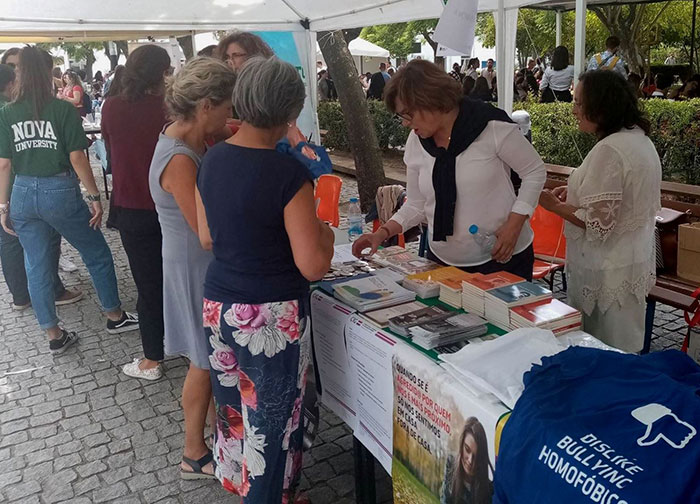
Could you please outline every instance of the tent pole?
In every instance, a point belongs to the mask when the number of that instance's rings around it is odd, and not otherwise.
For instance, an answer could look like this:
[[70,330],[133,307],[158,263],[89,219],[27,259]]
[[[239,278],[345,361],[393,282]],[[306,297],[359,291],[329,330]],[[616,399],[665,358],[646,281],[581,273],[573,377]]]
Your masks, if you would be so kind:
[[506,23],[505,14],[504,0],[498,0],[498,7],[496,19],[496,55],[497,75],[498,89],[501,90],[498,94],[498,107],[504,110],[505,104],[505,93],[502,91],[507,84],[506,67],[505,62],[506,58],[505,43],[505,27]]
[[193,30],[191,30],[190,35],[191,33],[192,46],[194,55],[196,56],[198,51],[195,38],[196,32]]
[[695,68],[695,60],[697,51],[695,45],[696,22],[697,12],[697,0],[693,0],[692,21],[691,33],[690,62],[690,70],[691,76],[694,72]]
[[556,40],[555,44],[557,47],[561,45],[562,25],[562,13],[559,9],[555,12],[556,16]]
[[575,37],[574,41],[575,57],[574,61],[575,85],[578,81],[578,77],[586,68],[585,62],[586,50],[586,24],[587,0],[576,0],[575,18]]

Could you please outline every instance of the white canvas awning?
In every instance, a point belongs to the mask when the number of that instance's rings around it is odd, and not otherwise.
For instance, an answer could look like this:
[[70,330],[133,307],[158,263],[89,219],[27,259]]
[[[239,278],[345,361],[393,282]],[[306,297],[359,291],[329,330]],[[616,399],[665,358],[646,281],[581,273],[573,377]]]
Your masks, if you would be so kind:
[[[439,17],[444,7],[443,0],[200,0],[106,0],[96,3],[92,0],[71,0],[70,5],[54,0],[3,0],[0,12],[0,37],[32,37],[77,39],[81,38],[114,40],[116,31],[122,39],[155,37],[238,28],[242,29],[294,31],[318,31],[357,27]],[[506,10],[538,2],[537,0],[505,0],[502,5]],[[493,11],[499,7],[499,0],[479,0],[479,11]]]
[[358,37],[352,40],[348,45],[349,51],[353,56],[368,57],[379,57],[386,58],[390,56],[390,52],[387,50],[377,45]]
[[[0,37],[7,37],[5,41],[21,39],[26,42],[51,39],[78,40],[107,40],[156,38],[231,29],[305,32],[309,35],[307,70],[311,76],[316,74],[315,55],[310,48],[315,46],[316,31],[352,28],[440,17],[445,4],[442,0],[198,0],[103,0],[97,4],[92,0],[71,0],[70,5],[54,0],[3,0],[0,12]],[[519,7],[536,4],[544,0],[452,0],[478,2],[478,12],[500,12],[497,34],[498,74],[499,82],[504,82],[507,75],[512,74],[515,43],[515,24]],[[505,86],[505,92],[499,94],[499,105],[507,110],[511,108],[512,86]]]

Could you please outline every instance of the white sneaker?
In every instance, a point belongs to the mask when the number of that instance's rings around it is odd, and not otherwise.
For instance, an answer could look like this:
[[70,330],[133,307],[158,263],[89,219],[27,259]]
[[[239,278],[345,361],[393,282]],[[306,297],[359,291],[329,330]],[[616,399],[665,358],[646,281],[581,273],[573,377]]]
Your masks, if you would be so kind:
[[139,365],[142,359],[135,358],[134,361],[123,366],[122,372],[128,376],[152,381],[159,380],[162,376],[162,370],[160,365],[150,369],[141,369]]
[[77,271],[78,268],[74,263],[63,256],[59,256],[59,267],[62,271],[70,273],[71,272]]

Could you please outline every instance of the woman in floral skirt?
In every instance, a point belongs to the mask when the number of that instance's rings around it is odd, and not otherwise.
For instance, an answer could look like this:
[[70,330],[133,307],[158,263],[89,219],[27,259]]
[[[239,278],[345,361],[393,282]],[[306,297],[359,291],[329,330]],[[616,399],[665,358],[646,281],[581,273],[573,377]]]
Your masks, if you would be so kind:
[[299,161],[275,150],[276,143],[285,136],[302,109],[305,94],[303,83],[294,67],[274,57],[249,59],[240,71],[233,94],[234,106],[242,122],[240,129],[234,136],[210,149],[204,158],[198,177],[198,188],[201,196],[198,202],[199,235],[203,245],[212,248],[214,256],[205,280],[204,325],[210,347],[210,368],[217,415],[214,454],[217,477],[226,489],[243,497],[243,503],[293,503],[301,466],[303,431],[301,415],[306,376],[310,355],[310,336],[307,328],[309,281],[319,280],[328,270],[333,253],[333,232],[316,217],[310,172]]

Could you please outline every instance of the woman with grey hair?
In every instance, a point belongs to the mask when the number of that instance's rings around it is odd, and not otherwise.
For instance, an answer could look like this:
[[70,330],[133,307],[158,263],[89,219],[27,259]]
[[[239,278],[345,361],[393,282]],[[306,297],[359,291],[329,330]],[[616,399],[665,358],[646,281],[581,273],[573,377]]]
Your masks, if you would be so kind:
[[212,383],[217,417],[215,444],[216,475],[226,489],[241,496],[244,504],[293,502],[301,467],[303,428],[301,415],[310,347],[307,319],[308,313],[309,282],[321,279],[328,270],[333,253],[333,231],[316,217],[311,174],[299,161],[276,150],[276,144],[284,136],[302,109],[305,91],[297,71],[292,65],[273,58],[251,58],[239,72],[233,96],[234,106],[241,120],[241,127],[234,136],[210,149],[204,159],[197,179],[201,198],[197,203],[198,227],[202,244],[213,249],[214,259],[208,268],[204,288],[204,325],[209,345]]
[[209,376],[209,355],[202,322],[203,285],[207,267],[212,258],[211,253],[200,246],[195,200],[197,171],[206,147],[206,138],[222,129],[231,109],[231,94],[235,81],[235,75],[225,64],[212,58],[198,57],[188,62],[177,75],[167,81],[165,101],[171,116],[175,121],[165,126],[160,136],[154,152],[149,174],[150,191],[156,207],[163,237],[162,253],[163,261],[163,309],[165,333],[165,354],[188,357],[190,365],[183,387],[182,400],[185,424],[185,446],[180,470],[182,479],[213,478],[212,454],[205,444],[204,431],[207,414],[211,400],[211,384]]

